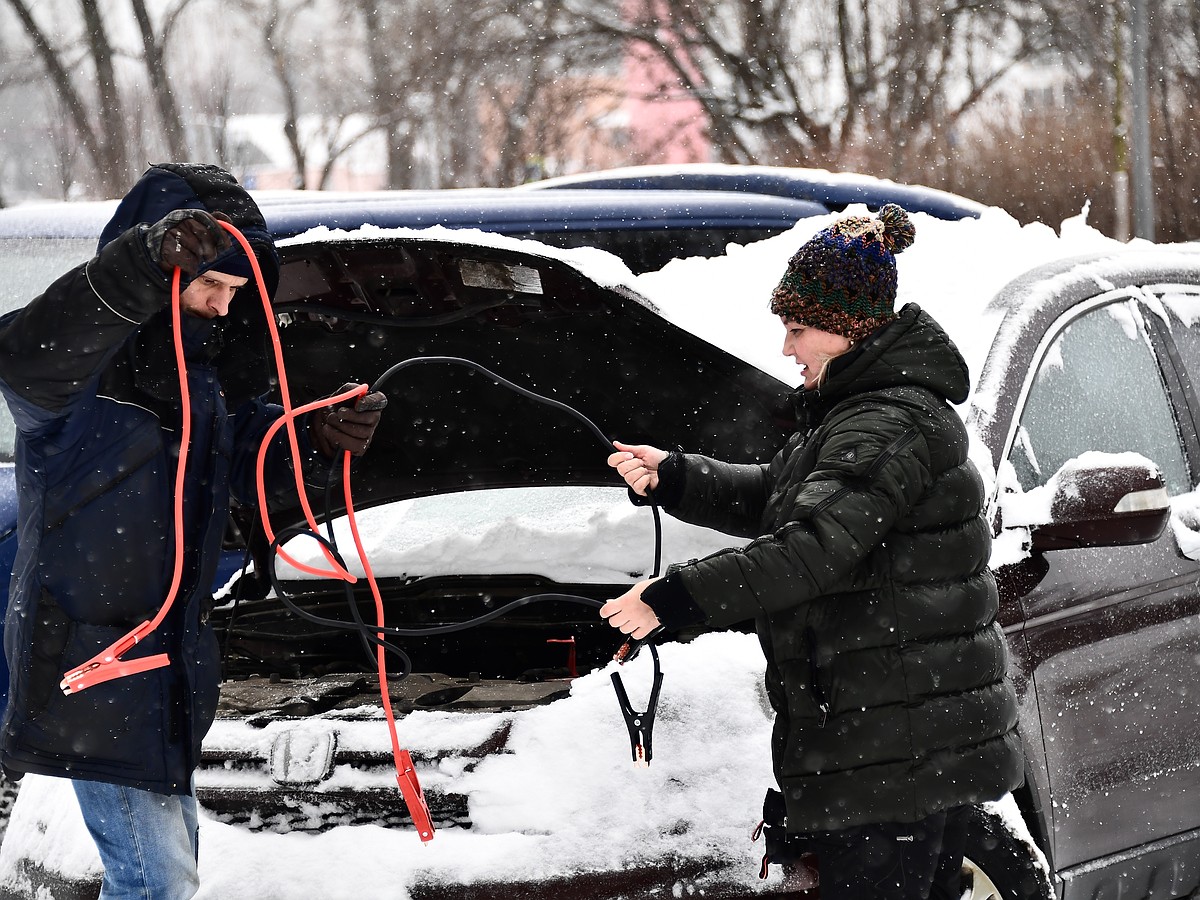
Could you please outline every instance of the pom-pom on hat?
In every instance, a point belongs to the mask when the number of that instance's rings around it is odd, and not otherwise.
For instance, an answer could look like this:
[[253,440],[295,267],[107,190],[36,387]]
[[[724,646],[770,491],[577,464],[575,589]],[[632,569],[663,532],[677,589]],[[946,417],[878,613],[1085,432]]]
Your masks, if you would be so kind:
[[897,271],[895,255],[912,244],[916,232],[907,212],[898,205],[888,203],[875,216],[854,216],[840,219],[813,237],[794,254],[781,281],[772,294],[770,306],[772,313],[808,326],[839,335],[856,342],[895,318],[894,306],[897,289]]

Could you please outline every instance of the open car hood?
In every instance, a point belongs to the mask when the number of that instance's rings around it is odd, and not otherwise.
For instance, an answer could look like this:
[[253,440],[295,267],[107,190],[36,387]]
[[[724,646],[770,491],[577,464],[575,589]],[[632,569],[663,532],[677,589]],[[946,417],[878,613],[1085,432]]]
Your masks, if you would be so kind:
[[[354,380],[378,385],[389,401],[369,452],[356,462],[352,474],[353,503],[360,517],[389,626],[422,629],[460,624],[530,595],[567,594],[592,602],[537,602],[479,627],[403,642],[414,672],[526,680],[571,676],[612,657],[615,636],[593,608],[651,572],[654,544],[648,518],[627,502],[623,483],[606,462],[612,440],[680,447],[736,462],[766,462],[791,432],[789,386],[661,318],[650,304],[624,285],[604,286],[569,262],[571,251],[528,252],[536,244],[491,236],[478,242],[391,233],[359,234],[288,242],[282,248],[281,280],[274,306],[293,404],[299,406]],[[237,679],[275,674],[294,679],[363,670],[364,655],[357,632],[305,619],[269,594],[262,572],[274,571],[298,609],[344,622],[356,606],[365,620],[375,621],[368,583],[307,578],[272,559],[259,530],[254,550],[258,584],[249,592],[241,584],[221,595],[213,620],[226,645],[225,676]],[[664,516],[663,562],[686,559],[729,546],[729,538],[712,531],[704,544],[674,530],[687,527]],[[379,383],[382,375],[408,359],[462,358],[587,417],[596,431],[568,411],[521,396],[473,368],[441,362],[411,364]],[[317,515],[337,519],[344,511],[340,489],[308,493]],[[273,505],[270,522],[278,535],[302,518],[295,496]],[[392,506],[444,502],[453,506],[449,538],[426,540],[448,515]],[[578,520],[581,526],[603,525],[567,548],[555,539]],[[413,534],[434,548],[420,559],[402,552]],[[320,552],[315,540],[298,538],[288,552]],[[260,710],[286,705],[265,687]],[[630,524],[619,516],[639,512],[646,517]],[[531,503],[502,496],[539,494]],[[518,533],[532,552],[515,551]],[[341,552],[354,555],[349,538]]]
[[[350,380],[375,384],[395,364],[419,357],[455,357],[469,360],[529,390],[576,409],[610,439],[692,450],[736,462],[766,462],[786,438],[791,424],[787,385],[659,317],[649,303],[624,286],[603,287],[563,260],[502,247],[408,237],[303,242],[282,248],[281,284],[274,304],[294,405],[323,396]],[[354,479],[355,508],[437,493],[512,486],[620,483],[605,461],[610,451],[595,432],[569,413],[529,400],[462,365],[431,363],[404,367],[380,386],[389,403],[369,452],[357,464]]]

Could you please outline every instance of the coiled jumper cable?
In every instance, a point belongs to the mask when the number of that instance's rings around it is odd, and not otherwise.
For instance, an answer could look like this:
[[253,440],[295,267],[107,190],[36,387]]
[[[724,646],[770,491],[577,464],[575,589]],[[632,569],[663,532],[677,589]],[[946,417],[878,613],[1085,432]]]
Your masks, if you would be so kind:
[[184,560],[183,531],[183,488],[191,436],[190,398],[181,335],[180,289],[181,271],[177,266],[172,275],[172,322],[175,352],[182,406],[182,425],[180,447],[174,485],[174,565],[172,579],[165,601],[153,618],[142,623],[87,662],[65,674],[60,682],[60,689],[67,695],[80,692],[97,684],[169,665],[169,657],[164,653],[126,660],[120,658],[157,628],[173,606],[181,583]]

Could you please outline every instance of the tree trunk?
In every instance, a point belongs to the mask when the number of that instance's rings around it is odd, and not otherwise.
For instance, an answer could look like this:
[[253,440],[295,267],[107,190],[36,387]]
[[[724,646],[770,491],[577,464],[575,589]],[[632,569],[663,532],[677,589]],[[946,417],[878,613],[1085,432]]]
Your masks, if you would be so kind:
[[113,62],[113,49],[107,37],[102,14],[96,0],[79,0],[84,20],[86,41],[95,67],[96,83],[98,93],[99,155],[97,161],[97,174],[112,196],[122,196],[127,189],[133,174],[130,168],[127,137],[124,130],[126,120],[122,95],[117,79]]
[[155,34],[144,0],[130,0],[141,33],[145,64],[168,151],[174,161],[183,161],[189,157],[187,136],[166,68],[163,50],[167,39],[166,30],[160,37]]

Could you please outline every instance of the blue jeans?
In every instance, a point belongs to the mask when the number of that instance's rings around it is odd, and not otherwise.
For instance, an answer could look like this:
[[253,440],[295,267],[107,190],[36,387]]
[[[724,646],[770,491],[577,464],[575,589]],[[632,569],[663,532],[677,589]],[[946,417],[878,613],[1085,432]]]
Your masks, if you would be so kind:
[[104,869],[100,900],[189,900],[199,888],[197,803],[194,794],[181,796],[160,794],[149,791],[94,781],[72,780],[85,823],[96,844]]

